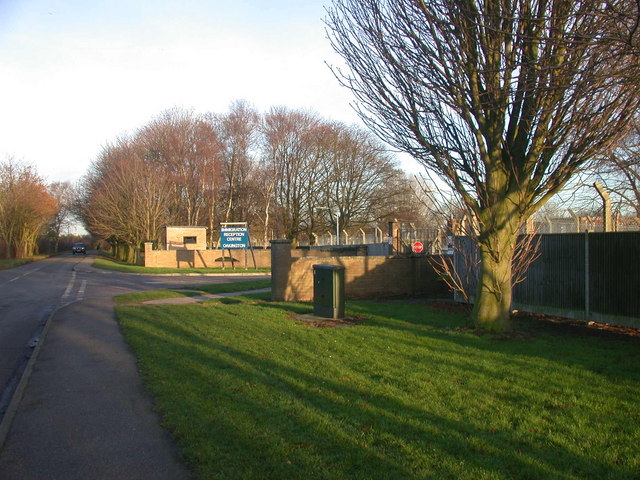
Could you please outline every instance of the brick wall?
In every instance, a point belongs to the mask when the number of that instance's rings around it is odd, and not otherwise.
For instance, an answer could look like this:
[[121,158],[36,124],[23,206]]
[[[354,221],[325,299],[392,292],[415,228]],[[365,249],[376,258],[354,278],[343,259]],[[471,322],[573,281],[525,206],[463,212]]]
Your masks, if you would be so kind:
[[[210,268],[221,267],[222,263],[219,259],[224,256],[220,249],[208,250],[203,249],[189,250],[185,249],[153,250],[152,243],[145,243],[145,249],[144,266],[151,267],[174,268]],[[329,250],[310,249],[291,249],[289,257],[296,258],[302,258],[312,255],[316,258],[332,257],[333,252]],[[257,268],[271,268],[271,250],[255,249],[254,254]],[[238,261],[235,268],[245,268],[245,249],[232,250],[232,257]],[[246,254],[248,268],[254,268],[251,252],[247,249]],[[231,267],[231,263],[227,260],[230,251],[224,250],[225,267]]]
[[[221,256],[222,258],[224,253],[220,250],[153,250],[151,243],[145,243],[145,249],[144,266],[151,267],[174,268],[216,268],[222,266]],[[269,268],[271,264],[271,254],[269,250],[254,250],[254,254],[257,268]],[[235,264],[235,268],[245,268],[245,250],[232,250],[232,255],[235,260],[239,260]],[[254,267],[253,258],[250,251],[246,251],[246,265],[249,269]],[[231,269],[231,263],[228,259],[229,254],[226,250],[224,254],[225,259],[224,266]]]
[[[206,249],[206,227],[196,226],[165,226],[165,243],[168,250],[177,250],[181,249],[198,250],[202,250]],[[193,243],[185,243],[185,237],[189,237],[195,240]]]
[[361,256],[339,257],[315,257],[293,258],[287,254],[288,244],[272,244],[272,256],[274,264],[272,271],[272,296],[274,300],[285,301],[313,301],[313,264],[342,265],[345,269],[345,298],[350,299],[383,298],[405,296],[445,296],[449,290],[433,270],[426,256],[414,257],[365,257]]
[[[426,296],[439,297],[447,295],[448,289],[433,270],[428,261],[428,257],[332,256],[332,252],[320,250],[292,249],[289,240],[274,240],[270,250],[254,250],[257,268],[271,268],[272,284],[272,299],[282,301],[313,301],[313,264],[342,265],[345,269],[345,295],[347,299],[386,298],[405,296]],[[222,262],[218,260],[224,254],[219,250],[153,250],[151,243],[146,243],[144,265],[150,267],[181,268],[212,268],[222,266]],[[245,250],[236,250],[231,252],[238,261],[235,268],[245,268]],[[253,262],[250,251],[247,251],[248,268],[253,268]],[[225,260],[225,266],[231,269],[231,263]],[[229,251],[224,251],[226,257]]]

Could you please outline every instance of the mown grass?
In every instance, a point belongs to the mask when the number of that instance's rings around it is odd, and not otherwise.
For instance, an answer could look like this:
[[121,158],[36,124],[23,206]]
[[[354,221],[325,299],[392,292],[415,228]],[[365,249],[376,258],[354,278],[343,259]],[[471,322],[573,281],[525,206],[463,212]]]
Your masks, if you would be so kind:
[[38,255],[30,257],[19,259],[0,259],[0,270],[8,269],[12,268],[49,257],[46,255]]
[[127,264],[103,257],[98,257],[94,260],[93,267],[126,273],[155,274],[173,274],[178,273],[182,274],[197,273],[262,273],[269,273],[271,269],[265,268],[256,269],[252,268],[246,269],[238,267],[232,269],[230,265],[226,269],[220,268],[165,268],[147,267],[136,265]]
[[250,293],[239,295],[235,295],[231,297],[220,298],[216,299],[205,300],[202,304],[214,304],[218,303],[225,304],[230,304],[247,303],[252,304],[269,301],[271,298],[271,291],[266,292],[254,293]]
[[336,328],[311,328],[294,315],[311,312],[311,305],[256,302],[255,298],[234,299],[238,303],[179,306],[119,306],[116,313],[166,425],[175,435],[187,460],[200,479],[593,479],[637,479],[640,468],[640,348],[637,339],[591,336],[576,332],[538,330],[535,324],[518,326],[521,334],[508,338],[476,335],[463,328],[464,317],[435,311],[423,304],[348,302],[348,314],[356,318],[356,326]]
[[[187,296],[191,297],[209,293],[229,293],[247,291],[271,287],[271,279],[265,279],[263,280],[253,280],[230,283],[190,286],[182,288],[169,290],[165,289],[134,292],[117,296],[114,299],[116,303],[140,303],[151,300],[182,297]],[[260,296],[259,299],[266,299],[270,297],[270,293],[265,296]]]
[[115,303],[141,303],[146,301],[189,296],[194,296],[198,295],[198,292],[176,290],[161,289],[157,290],[134,292],[120,295],[114,298]]
[[207,293],[228,293],[261,289],[267,288],[271,288],[271,279],[263,279],[259,280],[254,280],[229,283],[202,285],[192,287],[188,287]]

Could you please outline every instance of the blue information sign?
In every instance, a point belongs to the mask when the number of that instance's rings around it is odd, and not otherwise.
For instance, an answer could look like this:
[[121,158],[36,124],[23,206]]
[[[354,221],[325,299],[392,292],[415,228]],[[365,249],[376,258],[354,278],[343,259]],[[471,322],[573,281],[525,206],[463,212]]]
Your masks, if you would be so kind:
[[248,231],[248,227],[241,226],[243,227],[221,227],[220,232],[220,249],[245,249],[249,247]]

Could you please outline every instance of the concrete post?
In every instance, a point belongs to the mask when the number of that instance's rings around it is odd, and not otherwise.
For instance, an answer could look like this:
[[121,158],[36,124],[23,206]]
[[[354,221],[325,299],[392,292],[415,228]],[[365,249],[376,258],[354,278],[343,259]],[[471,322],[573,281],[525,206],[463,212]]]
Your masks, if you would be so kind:
[[576,233],[581,232],[580,223],[580,219],[578,215],[570,208],[569,207],[568,211],[575,223],[575,227],[574,232]]
[[594,185],[603,202],[603,232],[612,232],[612,225],[611,202],[609,194],[600,182],[595,182]]
[[390,246],[390,255],[397,254],[396,237],[397,233],[396,223],[397,225],[397,220],[388,222],[388,242]]
[[148,267],[149,266],[155,266],[155,264],[153,256],[153,243],[151,242],[145,242],[144,245],[144,266]]
[[384,239],[383,236],[383,232],[381,228],[377,227],[375,229],[375,242],[373,243],[383,243]]
[[528,235],[535,234],[536,232],[534,220],[534,216],[531,216],[527,218],[525,229],[525,233]]
[[288,284],[291,262],[291,240],[283,239],[271,240],[271,269],[272,301],[285,301],[285,295]]

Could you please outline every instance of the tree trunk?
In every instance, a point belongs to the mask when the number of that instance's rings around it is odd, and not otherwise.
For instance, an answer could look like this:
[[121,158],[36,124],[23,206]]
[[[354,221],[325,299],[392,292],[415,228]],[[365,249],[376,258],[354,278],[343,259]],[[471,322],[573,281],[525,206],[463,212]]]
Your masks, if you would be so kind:
[[517,236],[517,230],[513,233],[511,228],[503,228],[487,236],[479,245],[480,253],[480,272],[472,316],[476,328],[488,331],[499,332],[511,331],[510,319],[512,292],[512,257],[514,252]]

